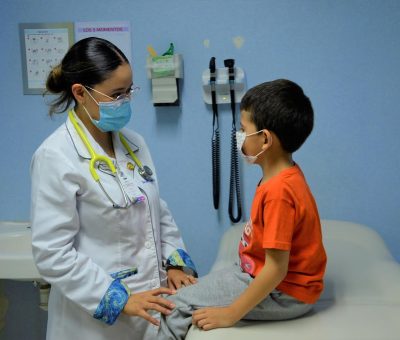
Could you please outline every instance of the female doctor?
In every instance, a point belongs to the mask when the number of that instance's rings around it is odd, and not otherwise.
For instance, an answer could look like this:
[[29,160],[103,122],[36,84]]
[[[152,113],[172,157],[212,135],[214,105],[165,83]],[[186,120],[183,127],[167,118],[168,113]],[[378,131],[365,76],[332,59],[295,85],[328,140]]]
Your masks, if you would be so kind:
[[80,339],[91,340],[112,339],[155,339],[160,312],[167,315],[174,306],[162,294],[173,294],[176,289],[196,282],[194,265],[186,251],[178,229],[164,201],[160,199],[157,178],[148,148],[140,135],[124,128],[131,116],[130,100],[135,90],[132,80],[132,70],[126,57],[114,44],[100,38],[88,38],[78,42],[70,48],[60,64],[50,72],[46,85],[48,92],[58,95],[50,105],[50,115],[66,111],[73,102],[74,108],[69,111],[66,122],[44,141],[34,154],[31,166],[32,190],[32,241],[35,263],[44,280],[51,284],[48,313],[47,340]]

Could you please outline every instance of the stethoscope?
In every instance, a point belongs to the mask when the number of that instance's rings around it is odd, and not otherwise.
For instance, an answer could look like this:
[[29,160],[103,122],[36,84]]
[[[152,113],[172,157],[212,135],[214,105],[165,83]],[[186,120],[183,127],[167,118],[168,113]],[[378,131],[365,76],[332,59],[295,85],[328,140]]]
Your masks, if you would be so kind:
[[[90,143],[85,133],[81,127],[76,119],[72,110],[71,109],[68,113],[69,118],[71,121],[79,136],[86,147],[89,153],[91,158],[89,164],[89,170],[93,178],[99,185],[101,189],[112,204],[114,208],[127,208],[130,204],[129,198],[123,189],[122,184],[117,174],[116,168],[110,158],[103,155],[97,154]],[[114,178],[116,178],[119,187],[123,195],[125,203],[125,206],[122,206],[116,203],[110,196],[104,188],[96,171],[96,164],[101,162],[105,163],[110,170]],[[129,154],[132,159],[138,167],[138,173],[146,182],[153,181],[152,177],[153,173],[151,169],[147,166],[144,166],[134,153],[130,147],[127,141],[120,131],[119,136],[121,142]],[[130,170],[134,170],[134,164],[132,169]]]

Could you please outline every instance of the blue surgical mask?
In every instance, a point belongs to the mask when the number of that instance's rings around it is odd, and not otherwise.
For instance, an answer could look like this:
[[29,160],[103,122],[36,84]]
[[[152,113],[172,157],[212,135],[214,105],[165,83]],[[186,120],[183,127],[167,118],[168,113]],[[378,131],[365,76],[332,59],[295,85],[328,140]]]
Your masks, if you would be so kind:
[[97,102],[90,93],[88,90],[87,92],[96,103],[99,107],[99,120],[96,120],[91,117],[88,111],[84,105],[83,107],[86,112],[94,125],[103,132],[115,131],[119,131],[128,123],[131,117],[132,112],[130,102],[130,97],[126,97],[108,102]]

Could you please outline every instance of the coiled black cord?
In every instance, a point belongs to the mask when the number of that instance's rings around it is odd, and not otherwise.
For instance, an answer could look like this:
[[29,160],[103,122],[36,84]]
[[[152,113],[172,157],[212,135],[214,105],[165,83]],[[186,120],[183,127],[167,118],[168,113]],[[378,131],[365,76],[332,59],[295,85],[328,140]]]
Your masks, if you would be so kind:
[[[237,150],[236,143],[236,127],[233,123],[231,134],[231,162],[230,181],[229,204],[229,216],[231,221],[235,223],[239,222],[242,217],[242,211],[240,190],[240,186],[239,167]],[[236,193],[237,216],[236,217],[233,215],[235,196],[235,191]]]
[[212,161],[213,183],[213,200],[214,208],[217,209],[219,208],[220,186],[220,138],[219,129],[217,129],[213,131],[212,142]]
[[[232,118],[231,145],[231,156],[230,179],[229,206],[228,209],[230,219],[234,224],[240,221],[242,217],[242,211],[240,189],[240,183],[239,166],[237,150],[236,135],[236,108],[235,97],[234,80],[235,76],[234,67],[234,59],[225,59],[224,62],[224,66],[228,68],[229,75],[230,95]],[[234,206],[235,196],[236,200],[237,215],[235,217],[233,212]]]
[[215,57],[211,57],[209,65],[210,73],[210,80],[212,101],[213,117],[213,129],[211,145],[212,151],[212,171],[213,193],[213,204],[215,209],[219,209],[220,191],[220,140],[219,127],[218,112],[218,108],[216,100],[216,90],[215,88],[216,76]]

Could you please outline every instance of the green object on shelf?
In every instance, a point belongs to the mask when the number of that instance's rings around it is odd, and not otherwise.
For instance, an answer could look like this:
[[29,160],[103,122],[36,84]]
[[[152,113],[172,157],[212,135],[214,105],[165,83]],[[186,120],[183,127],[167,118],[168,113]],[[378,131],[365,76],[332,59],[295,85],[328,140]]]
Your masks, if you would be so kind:
[[174,53],[174,47],[173,43],[170,43],[170,45],[167,51],[161,55],[164,56],[173,55]]

